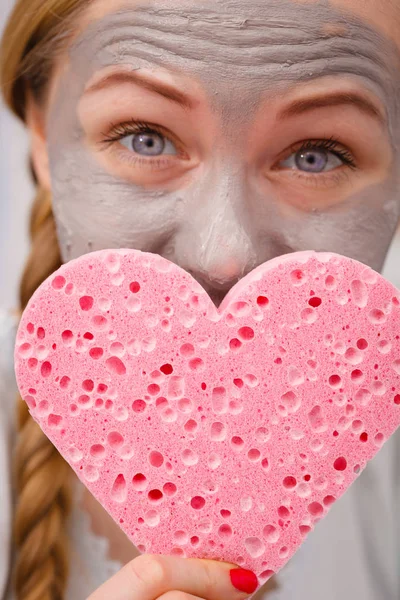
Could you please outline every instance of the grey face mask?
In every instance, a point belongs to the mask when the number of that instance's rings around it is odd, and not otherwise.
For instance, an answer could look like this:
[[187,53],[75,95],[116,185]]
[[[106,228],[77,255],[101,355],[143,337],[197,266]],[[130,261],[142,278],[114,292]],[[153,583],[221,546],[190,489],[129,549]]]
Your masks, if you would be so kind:
[[[287,252],[309,249],[337,252],[358,259],[376,269],[381,269],[399,218],[399,111],[400,57],[396,45],[353,14],[337,10],[327,1],[302,4],[286,0],[186,0],[155,0],[150,4],[121,10],[91,24],[73,44],[66,69],[61,77],[49,116],[48,129],[54,209],[64,262],[90,251],[105,248],[128,247],[161,254],[190,272],[203,286],[217,304],[238,280],[259,264]],[[319,79],[323,76],[344,77],[367,88],[386,108],[388,138],[393,154],[393,160],[385,175],[331,206],[316,205],[309,209],[285,206],[273,186],[259,186],[240,149],[262,106],[284,97],[293,85]],[[205,165],[186,185],[174,190],[139,186],[118,177],[105,168],[85,141],[85,133],[78,117],[79,102],[89,80],[99,69],[120,64],[134,70],[163,68],[192,77],[202,86],[221,134],[215,142]],[[337,26],[328,33],[326,25]]]

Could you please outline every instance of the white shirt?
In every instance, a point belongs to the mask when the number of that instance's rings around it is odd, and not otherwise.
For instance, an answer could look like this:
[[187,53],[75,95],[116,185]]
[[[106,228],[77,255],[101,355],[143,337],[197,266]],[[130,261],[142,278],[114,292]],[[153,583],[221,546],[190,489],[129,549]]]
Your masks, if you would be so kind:
[[[398,513],[400,506],[400,430],[379,453],[349,490],[333,507],[328,515],[317,526],[278,577],[279,590],[268,596],[269,600],[400,600],[400,519]],[[10,480],[10,453],[12,438],[15,434],[15,405],[17,390],[14,377],[12,361],[17,321],[0,311],[0,546],[0,600],[14,600],[8,585],[11,555],[12,502]],[[66,600],[84,600],[105,581],[118,571],[122,565],[108,559],[108,541],[93,534],[90,529],[89,516],[78,506],[83,485],[79,483],[76,488],[75,504],[69,526],[72,548],[70,560],[71,570]]]

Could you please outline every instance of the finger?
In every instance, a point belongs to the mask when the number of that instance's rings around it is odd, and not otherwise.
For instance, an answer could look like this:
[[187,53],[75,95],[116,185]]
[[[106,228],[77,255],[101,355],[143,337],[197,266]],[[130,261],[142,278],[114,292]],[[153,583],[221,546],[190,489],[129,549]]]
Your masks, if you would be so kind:
[[208,600],[206,599],[198,597],[200,596],[195,596],[179,591],[170,591],[158,598],[157,600]]
[[255,591],[258,586],[257,577],[252,573],[239,568],[235,565],[217,561],[194,559],[186,559],[173,556],[153,555],[141,555],[129,563],[88,598],[88,600],[140,600],[154,600],[172,590],[176,590],[209,600],[242,600]]

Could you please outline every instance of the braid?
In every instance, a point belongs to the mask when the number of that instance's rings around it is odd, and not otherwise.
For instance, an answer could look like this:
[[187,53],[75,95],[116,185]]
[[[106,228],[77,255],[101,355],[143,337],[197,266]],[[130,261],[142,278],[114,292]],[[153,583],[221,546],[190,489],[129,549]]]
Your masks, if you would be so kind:
[[[71,510],[72,484],[70,468],[36,423],[31,417],[26,403],[18,397],[18,435],[14,460],[14,474],[17,498],[17,502],[14,520],[14,534],[17,553],[14,574],[14,583],[17,600],[63,600],[68,577],[68,539],[66,529],[67,518]],[[50,194],[39,188],[32,211],[30,228],[32,247],[22,279],[20,290],[21,308],[25,308],[32,294],[45,279],[61,265],[61,260],[51,206]]]

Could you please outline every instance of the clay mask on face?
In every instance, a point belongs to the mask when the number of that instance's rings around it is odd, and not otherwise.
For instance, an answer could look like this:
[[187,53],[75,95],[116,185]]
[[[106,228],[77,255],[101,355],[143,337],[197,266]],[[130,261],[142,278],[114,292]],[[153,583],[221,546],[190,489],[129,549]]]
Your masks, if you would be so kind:
[[[286,252],[308,249],[334,251],[355,258],[380,270],[399,218],[399,139],[400,55],[395,45],[353,14],[337,10],[327,1],[300,4],[289,0],[154,0],[151,4],[130,5],[91,24],[74,43],[53,102],[48,125],[54,209],[64,261],[92,250],[111,247],[128,247],[159,253],[192,273],[217,302],[245,274],[259,264]],[[122,120],[142,120],[173,131],[167,116],[175,109],[173,120],[197,158],[183,175],[159,178],[155,167],[153,184],[148,169],[145,184],[130,174],[140,171],[136,165],[128,173],[128,147],[114,141],[114,150],[100,151],[95,139],[121,115]],[[329,185],[316,183],[323,175],[314,174],[314,185],[272,169],[273,158],[298,141],[334,137],[337,123],[360,151],[362,168],[347,173],[348,181],[331,178]],[[369,94],[382,108],[383,125],[352,106],[343,123],[337,108],[333,118],[326,110],[279,122],[279,109],[301,85],[308,94],[326,79],[328,92],[345,84]],[[156,93],[125,83],[106,105],[106,90],[91,94],[85,91],[95,78],[110,70],[166,78],[184,77],[188,93],[201,95],[198,108],[172,107],[173,100],[156,98]],[[162,138],[137,138],[144,149],[155,146]],[[172,160],[180,161],[173,153],[176,145],[169,146]],[[210,125],[199,128],[202,118]]]

